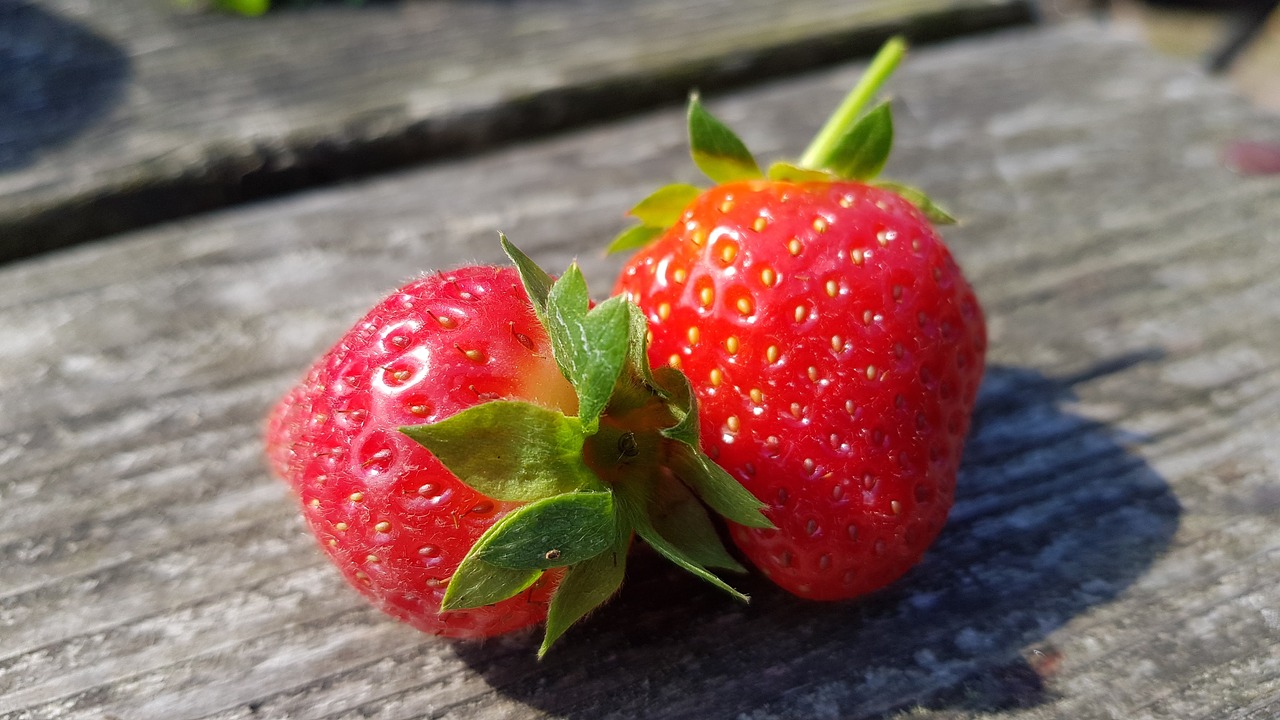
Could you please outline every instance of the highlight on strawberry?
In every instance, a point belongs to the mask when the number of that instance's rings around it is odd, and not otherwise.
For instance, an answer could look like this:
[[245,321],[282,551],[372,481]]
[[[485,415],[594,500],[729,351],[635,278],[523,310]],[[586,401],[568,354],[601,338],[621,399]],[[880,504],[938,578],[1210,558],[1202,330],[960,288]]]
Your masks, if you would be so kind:
[[586,284],[576,263],[555,281],[504,237],[501,242],[516,268],[470,267],[433,274],[408,283],[377,305],[316,363],[304,380],[277,405],[267,425],[267,454],[276,473],[291,484],[302,501],[305,519],[327,554],[351,584],[381,609],[426,632],[455,637],[485,637],[546,621],[540,657],[566,629],[616,592],[623,579],[629,546],[636,535],[670,561],[741,600],[747,599],[710,570],[745,571],[723,547],[706,507],[745,527],[771,528],[756,499],[700,450],[697,399],[681,372],[664,366],[652,371],[647,359],[646,320],[637,307],[616,296],[591,308]]
[[984,364],[987,332],[976,296],[930,222],[952,223],[951,217],[919,190],[878,179],[891,151],[894,124],[888,100],[863,111],[905,53],[905,43],[896,37],[882,48],[865,74],[796,163],[778,162],[763,172],[742,141],[691,97],[687,124],[693,160],[714,185],[708,189],[681,184],[662,187],[629,211],[640,223],[618,235],[611,251],[637,250],[617,280],[616,291],[637,304],[651,323],[650,361],[685,371],[701,411],[701,443],[714,460],[764,504],[775,528],[735,525],[730,537],[763,573],[796,596],[822,600],[850,598],[881,588],[915,565],[940,532],[953,502],[957,470]]

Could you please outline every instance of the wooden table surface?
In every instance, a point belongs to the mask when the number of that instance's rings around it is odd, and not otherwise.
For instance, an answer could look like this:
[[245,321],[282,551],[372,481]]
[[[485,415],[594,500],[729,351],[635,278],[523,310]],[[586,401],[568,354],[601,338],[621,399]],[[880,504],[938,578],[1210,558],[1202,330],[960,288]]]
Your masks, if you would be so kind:
[[934,39],[1030,19],[1030,0],[466,0],[373,1],[359,8],[332,2],[256,18],[178,12],[178,0],[0,0],[0,261],[210,208],[461,152],[679,100],[693,83],[711,89],[869,53],[893,31]]
[[[267,477],[259,425],[271,402],[376,299],[417,270],[500,259],[494,230],[502,229],[550,268],[577,256],[600,294],[620,263],[598,249],[622,225],[621,212],[660,180],[695,177],[683,144],[683,110],[673,107],[471,157],[175,222],[0,266],[0,717],[17,719],[480,718],[733,718],[743,720],[894,718],[1005,718],[1271,720],[1280,713],[1280,176],[1239,178],[1220,165],[1221,148],[1236,137],[1280,141],[1280,119],[1255,113],[1218,83],[1089,24],[974,37],[917,49],[895,78],[900,140],[887,175],[927,188],[965,221],[945,233],[990,315],[991,356],[949,526],[923,564],[890,589],[857,602],[808,604],[749,578],[753,604],[743,607],[642,552],[622,593],[536,663],[536,634],[463,644],[421,635],[367,607],[319,554],[286,487]],[[861,68],[843,66],[712,97],[709,104],[764,156],[797,152]]]

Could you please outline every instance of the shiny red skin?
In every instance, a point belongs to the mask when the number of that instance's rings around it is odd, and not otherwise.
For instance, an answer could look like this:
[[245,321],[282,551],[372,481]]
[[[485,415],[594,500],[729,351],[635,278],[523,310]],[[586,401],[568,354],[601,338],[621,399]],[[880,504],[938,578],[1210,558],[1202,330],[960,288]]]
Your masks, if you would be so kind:
[[956,473],[984,363],[986,329],[976,297],[935,231],[915,207],[892,192],[852,182],[802,184],[756,181],[721,185],[700,195],[671,229],[628,261],[616,286],[644,308],[652,327],[651,361],[677,365],[692,379],[700,403],[701,439],[709,454],[764,503],[777,531],[732,527],[733,540],[768,577],[797,596],[823,600],[851,598],[885,586],[915,565],[941,530],[953,501]]
[[428,633],[457,637],[486,637],[542,622],[559,575],[551,572],[526,592],[493,606],[439,613],[444,589],[466,552],[487,528],[516,506],[512,503],[497,502],[466,487],[431,454],[398,431],[398,427],[437,421],[484,401],[501,398],[526,400],[573,411],[573,392],[553,362],[548,341],[513,268],[470,267],[417,279],[384,299],[315,364],[303,382],[282,399],[268,422],[267,445],[271,466],[301,497],[305,518],[326,553],[350,583],[378,607]]

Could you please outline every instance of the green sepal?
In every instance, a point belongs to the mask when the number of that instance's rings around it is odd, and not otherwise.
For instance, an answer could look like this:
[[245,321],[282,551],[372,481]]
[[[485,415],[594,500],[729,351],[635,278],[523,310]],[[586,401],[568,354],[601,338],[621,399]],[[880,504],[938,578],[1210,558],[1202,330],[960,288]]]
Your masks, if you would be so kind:
[[548,294],[547,313],[547,326],[553,353],[565,377],[576,390],[579,400],[579,415],[584,433],[591,436],[598,427],[599,417],[606,407],[628,356],[630,320],[624,297],[615,296],[589,311],[589,297],[585,280],[575,262],[555,283]]
[[744,602],[750,601],[748,597],[730,586],[711,572],[699,561],[660,534],[649,519],[655,496],[656,479],[651,476],[632,476],[614,484],[615,500],[624,521],[634,528],[635,532],[660,554],[680,567]]
[[916,188],[892,182],[882,181],[876,181],[873,185],[896,193],[920,210],[923,215],[933,223],[944,225],[956,224],[958,221],[944,209],[937,204],[922,191]]
[[400,431],[430,451],[462,482],[483,495],[499,500],[528,502],[581,489],[597,489],[603,485],[582,460],[584,434],[579,419],[530,403],[500,400],[474,406],[433,424],[401,427]]
[[499,233],[501,245],[505,253],[515,266],[532,305],[536,315],[545,327],[546,323],[546,310],[549,292],[554,283],[553,278],[510,241],[503,233]]
[[723,517],[744,526],[756,528],[775,528],[774,524],[762,513],[767,505],[761,502],[739,482],[697,448],[682,443],[671,447],[669,461],[672,471],[705,503]]
[[732,130],[705,110],[695,92],[690,97],[688,112],[688,124],[691,152],[693,160],[706,176],[717,183],[722,183],[761,178],[762,174],[754,158],[745,145]]
[[513,511],[499,521],[473,548],[475,557],[494,566],[517,569],[546,569],[571,565],[594,557],[613,545],[615,537],[615,512],[612,493],[608,491],[567,493],[532,502]]
[[500,235],[504,251],[516,266],[527,294],[551,341],[552,353],[562,373],[575,389],[579,399],[579,417],[585,435],[596,432],[600,415],[607,406],[628,356],[630,324],[626,301],[620,298],[611,298],[592,309],[585,279],[575,262],[558,280],[554,280],[504,236]]
[[640,220],[643,225],[665,229],[679,221],[686,208],[704,191],[700,188],[687,184],[670,184],[660,188],[632,208],[628,214]]
[[586,431],[594,433],[599,423],[599,418],[614,396],[616,386],[629,357],[631,323],[628,303],[624,297],[616,296],[606,300],[591,310],[585,318],[584,329],[586,336],[591,342],[583,356],[584,361],[576,388],[579,395],[579,415]]
[[[670,395],[655,378],[648,356],[648,321],[643,311],[636,304],[628,302],[630,330],[629,335],[629,348],[626,369],[627,374],[640,385],[637,391],[664,401],[669,399]],[[633,401],[632,406],[637,405]]]
[[494,604],[515,596],[529,587],[541,576],[543,571],[536,569],[517,569],[494,566],[475,557],[473,553],[468,553],[451,578],[441,604],[441,611],[462,610]]
[[762,503],[736,480],[701,451],[697,399],[686,376],[671,368],[661,368],[658,373],[660,382],[668,389],[673,407],[683,414],[676,424],[660,431],[663,436],[676,442],[669,447],[668,462],[670,469],[704,502],[719,514],[730,520],[749,527],[772,528],[773,524],[761,511],[767,506]]
[[736,572],[746,572],[745,568],[728,553],[705,509],[684,484],[673,478],[667,477],[658,482],[651,516],[655,531],[674,546],[679,548],[692,560],[706,567],[724,569]]
[[668,366],[658,367],[655,377],[658,384],[664,389],[670,401],[671,409],[676,413],[677,423],[659,431],[665,437],[693,447],[700,447],[699,423],[696,400],[690,381],[682,372]]
[[592,610],[602,604],[616,592],[623,582],[628,551],[632,538],[632,530],[621,522],[620,517],[614,517],[617,524],[613,546],[607,550],[568,568],[550,602],[546,621],[544,638],[537,657],[542,658],[554,642],[571,626]]
[[893,129],[892,114],[889,102],[885,101],[873,108],[840,137],[823,166],[842,178],[865,181],[876,177],[885,165],[891,152],[893,139]]
[[775,162],[769,168],[767,175],[770,180],[796,182],[830,182],[839,178],[827,171],[807,168],[784,162]]
[[639,249],[649,244],[665,232],[664,228],[642,225],[633,226],[623,231],[612,240],[606,250],[607,254],[611,254]]

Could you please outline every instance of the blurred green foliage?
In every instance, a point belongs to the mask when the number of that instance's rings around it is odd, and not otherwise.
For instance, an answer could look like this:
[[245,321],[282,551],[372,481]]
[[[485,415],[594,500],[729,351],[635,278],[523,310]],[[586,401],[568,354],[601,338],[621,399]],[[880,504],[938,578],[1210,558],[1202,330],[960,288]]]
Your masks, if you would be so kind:
[[[223,10],[246,16],[258,16],[264,14],[271,8],[272,0],[213,0],[214,6]],[[317,0],[281,0],[281,5],[302,5],[313,4]],[[364,0],[342,0],[349,5],[359,5],[364,4]]]
[[216,7],[232,12],[248,16],[256,16],[265,13],[269,8],[270,4],[270,0],[215,0]]

